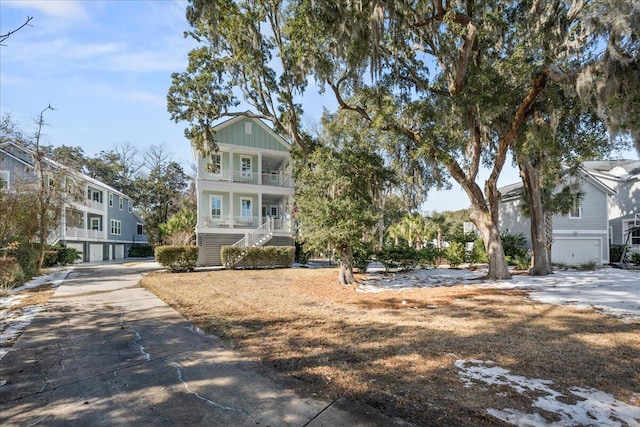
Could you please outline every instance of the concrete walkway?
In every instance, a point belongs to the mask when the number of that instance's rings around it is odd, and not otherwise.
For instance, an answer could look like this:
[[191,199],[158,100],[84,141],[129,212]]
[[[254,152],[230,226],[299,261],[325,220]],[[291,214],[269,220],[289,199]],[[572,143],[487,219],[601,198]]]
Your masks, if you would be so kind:
[[224,347],[217,338],[200,333],[185,319],[154,295],[138,285],[142,274],[157,267],[152,262],[94,265],[76,267],[0,364],[0,392],[0,426],[165,426],[381,426],[408,425],[400,420],[388,418],[372,408],[344,400],[332,401],[301,397],[278,382],[268,369]]

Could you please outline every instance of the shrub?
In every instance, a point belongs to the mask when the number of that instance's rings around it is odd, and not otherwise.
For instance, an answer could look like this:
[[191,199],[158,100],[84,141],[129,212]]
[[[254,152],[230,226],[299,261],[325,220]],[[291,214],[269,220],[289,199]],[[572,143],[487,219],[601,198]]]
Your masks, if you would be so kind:
[[134,245],[129,248],[128,257],[149,257],[154,256],[154,250],[153,246],[149,245]]
[[419,252],[417,254],[418,262],[419,266],[423,268],[430,267],[436,267],[440,258],[442,257],[441,251],[432,245],[429,245],[417,251]]
[[521,270],[528,270],[531,266],[531,257],[527,254],[520,256],[516,256],[512,258],[511,259],[511,264],[514,265],[516,269]]
[[186,271],[193,271],[197,265],[198,255],[198,247],[186,245],[174,245],[172,246],[159,246],[155,248],[155,255],[156,261],[166,268],[173,272]]
[[465,247],[463,243],[454,241],[450,243],[450,245],[446,251],[446,257],[450,266],[455,267],[459,266],[465,259],[466,252]]
[[633,253],[629,254],[628,258],[630,262],[636,264],[636,265],[640,265],[640,253]]
[[0,294],[6,294],[8,290],[24,282],[25,280],[24,274],[19,262],[15,257],[8,255],[0,255]]
[[470,264],[483,263],[487,263],[488,259],[484,245],[483,239],[479,238],[474,241],[472,249],[467,253],[467,260]]
[[523,257],[527,256],[527,251],[524,247],[526,240],[523,234],[513,235],[505,233],[501,233],[501,239],[503,248],[505,256],[508,259],[514,260],[519,257]]
[[381,262],[387,271],[393,268],[399,268],[402,270],[406,270],[413,269],[418,263],[418,251],[411,247],[407,246],[395,246],[390,248],[385,248],[376,254],[377,260]]
[[360,272],[366,272],[371,259],[372,251],[367,245],[366,243],[360,242],[353,246],[352,249],[354,265]]
[[577,270],[584,271],[591,271],[595,270],[596,266],[596,262],[594,261],[591,261],[580,264],[581,265],[577,266]]
[[222,246],[221,253],[222,262],[225,268],[231,269],[235,267],[248,267],[252,268],[269,267],[269,268],[278,266],[283,267],[289,267],[293,264],[295,257],[295,247],[283,246],[244,247],[229,246]]
[[621,257],[626,245],[610,245],[610,261],[613,262],[621,262]]
[[81,259],[81,255],[77,250],[73,248],[63,247],[56,248],[57,256],[57,260],[56,264],[58,265],[65,266],[73,263]]
[[26,245],[20,245],[14,249],[9,251],[9,255],[14,256],[18,261],[22,270],[23,274],[23,279],[24,281],[28,280],[38,273],[37,263],[38,265],[39,254],[38,250],[30,247]]

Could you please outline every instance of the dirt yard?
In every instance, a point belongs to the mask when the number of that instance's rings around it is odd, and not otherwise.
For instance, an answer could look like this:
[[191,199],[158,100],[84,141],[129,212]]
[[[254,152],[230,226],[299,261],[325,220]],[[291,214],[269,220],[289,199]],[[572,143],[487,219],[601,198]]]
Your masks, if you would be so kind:
[[[640,321],[624,322],[595,312],[532,302],[525,292],[463,285],[410,290],[400,292],[360,293],[353,288],[336,284],[337,272],[331,269],[284,269],[257,271],[216,271],[179,274],[153,273],[145,277],[142,283],[203,330],[222,338],[232,347],[253,356],[295,382],[302,392],[332,398],[343,396],[369,404],[389,414],[423,426],[465,426],[505,425],[519,415],[534,412],[541,425],[555,421],[565,425],[570,408],[585,407],[584,415],[596,425],[599,418],[588,410],[591,404],[585,393],[593,391],[614,400],[613,406],[626,408],[628,418],[612,417],[622,425],[632,425],[640,406]],[[475,370],[480,364],[487,373],[503,368],[492,381],[482,380]],[[541,403],[544,392],[563,408],[558,412]],[[589,421],[576,421],[578,425],[590,425]]]

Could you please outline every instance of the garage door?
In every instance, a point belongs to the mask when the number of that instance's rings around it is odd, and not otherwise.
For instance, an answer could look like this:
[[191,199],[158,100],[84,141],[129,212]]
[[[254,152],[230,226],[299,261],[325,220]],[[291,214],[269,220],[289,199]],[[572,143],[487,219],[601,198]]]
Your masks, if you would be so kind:
[[89,245],[90,253],[89,261],[93,262],[96,261],[103,261],[103,245],[101,244],[91,244]]
[[116,244],[115,247],[115,254],[114,259],[124,259],[124,244]]
[[79,263],[83,262],[84,258],[83,253],[83,249],[84,245],[81,243],[68,243],[65,245],[69,248],[75,249],[80,255],[80,259],[75,263]]
[[552,263],[560,263],[571,266],[576,266],[591,262],[602,263],[601,256],[600,239],[558,239],[552,243]]

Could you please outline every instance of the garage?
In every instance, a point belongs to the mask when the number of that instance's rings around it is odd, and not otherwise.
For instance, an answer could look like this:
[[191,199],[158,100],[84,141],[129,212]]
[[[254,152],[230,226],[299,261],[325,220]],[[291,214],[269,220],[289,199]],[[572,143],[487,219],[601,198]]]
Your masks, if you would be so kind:
[[89,261],[92,262],[99,261],[103,261],[103,245],[101,244],[90,244],[89,247]]
[[114,259],[118,260],[119,259],[124,259],[124,244],[115,244],[114,246],[115,248]]
[[84,247],[83,243],[68,243],[67,242],[66,247],[73,249],[75,249],[80,255],[80,259],[75,262],[79,263],[83,262],[84,258],[83,251]]
[[576,266],[594,261],[598,266],[602,264],[601,254],[602,252],[600,247],[601,239],[556,239],[552,245],[552,262],[558,264],[564,264],[570,266]]

